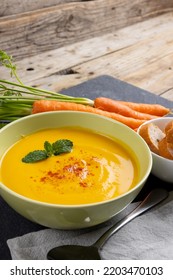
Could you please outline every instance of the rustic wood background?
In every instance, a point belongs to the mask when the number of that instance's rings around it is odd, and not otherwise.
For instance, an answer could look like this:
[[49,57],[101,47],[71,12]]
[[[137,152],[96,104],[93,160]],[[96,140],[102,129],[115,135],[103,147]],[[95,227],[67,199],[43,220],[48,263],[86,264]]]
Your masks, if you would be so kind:
[[10,53],[18,59],[41,53],[45,51],[55,49],[84,40],[105,34],[109,32],[114,32],[121,28],[167,12],[173,10],[173,1],[163,0],[135,0],[131,1],[127,0],[101,0],[85,1],[63,0],[51,0],[47,1],[43,0],[2,0],[0,6],[0,47]]
[[[89,1],[59,0],[51,0],[47,1],[43,0],[1,0],[0,9],[0,48],[6,51],[15,58],[17,65],[19,75],[24,82],[30,85],[50,89],[56,91],[73,86],[89,79],[102,75],[107,74],[128,82],[171,100],[173,100],[173,0],[93,0]],[[0,79],[9,79],[9,73],[0,66]]]

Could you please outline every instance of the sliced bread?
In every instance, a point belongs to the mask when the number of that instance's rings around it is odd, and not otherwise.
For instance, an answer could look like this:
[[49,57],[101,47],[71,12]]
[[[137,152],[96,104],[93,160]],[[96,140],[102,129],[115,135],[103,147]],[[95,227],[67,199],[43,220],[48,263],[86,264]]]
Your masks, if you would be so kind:
[[164,128],[166,135],[170,129],[173,129],[173,121],[169,121],[165,127],[165,130]]
[[158,145],[159,147],[159,155],[165,158],[170,159],[172,160],[173,158],[173,145],[168,143],[167,141],[167,137],[164,137],[161,141],[160,140]]
[[166,133],[167,142],[173,146],[173,128],[169,129],[171,130],[168,130],[167,135]]
[[165,136],[165,134],[159,127],[152,123],[151,123],[141,126],[139,133],[146,142],[148,145],[151,151],[157,154],[159,154],[159,143]]

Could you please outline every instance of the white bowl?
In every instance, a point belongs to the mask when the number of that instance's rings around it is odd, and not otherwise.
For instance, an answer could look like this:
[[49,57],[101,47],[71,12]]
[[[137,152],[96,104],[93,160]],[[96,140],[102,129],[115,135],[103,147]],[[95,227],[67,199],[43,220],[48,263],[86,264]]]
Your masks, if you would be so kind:
[[[167,159],[154,153],[155,152],[151,152],[153,159],[153,164],[152,168],[151,173],[160,179],[167,182],[172,183],[173,183],[173,160]],[[139,127],[137,132],[139,135],[141,127],[146,124],[153,123],[157,125],[160,129],[164,131],[164,129],[167,123],[168,123],[171,121],[173,121],[173,117],[163,117],[159,118],[147,121]]]
[[0,156],[1,158],[8,148],[21,138],[21,135],[25,135],[30,134],[38,130],[49,128],[56,128],[66,126],[76,126],[98,131],[99,133],[104,134],[117,139],[128,147],[134,154],[139,164],[139,179],[135,187],[126,193],[115,198],[107,201],[89,204],[75,205],[65,205],[46,203],[30,199],[15,192],[10,189],[1,182],[0,183],[0,194],[9,205],[19,213],[28,219],[32,221],[47,227],[63,229],[72,229],[90,227],[101,223],[109,219],[125,208],[138,195],[145,183],[150,173],[152,165],[152,158],[150,150],[145,142],[136,132],[124,125],[111,119],[89,113],[66,111],[60,112],[52,112],[37,114],[22,118],[6,126],[0,130]]

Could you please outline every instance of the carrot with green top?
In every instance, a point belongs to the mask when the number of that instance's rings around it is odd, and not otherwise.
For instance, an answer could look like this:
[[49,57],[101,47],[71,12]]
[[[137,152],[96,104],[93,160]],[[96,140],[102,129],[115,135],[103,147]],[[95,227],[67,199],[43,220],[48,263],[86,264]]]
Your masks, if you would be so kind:
[[[166,115],[169,111],[169,109],[157,104],[157,107],[156,104],[141,104],[133,103],[134,104],[133,108],[127,105],[132,103],[126,102],[115,100],[109,98],[103,97],[99,97],[94,100],[94,107],[99,109],[111,112],[117,113],[123,115],[127,117],[130,117],[138,119],[148,120],[153,119],[158,117],[157,113],[158,114],[163,115],[166,113]],[[139,112],[141,106],[143,108],[143,112]],[[145,111],[144,112],[144,107],[147,110]],[[138,108],[138,110],[135,110],[135,108]],[[156,115],[153,114],[156,113]],[[162,109],[162,114],[161,112]]]
[[170,108],[168,108],[162,105],[158,104],[139,103],[124,101],[118,101],[122,104],[126,105],[130,108],[136,111],[153,115],[160,117],[164,116],[170,113],[171,112]]
[[55,100],[38,100],[33,103],[33,107],[32,112],[33,114],[38,113],[52,111],[62,111],[66,110],[75,111],[79,111],[92,113],[111,118],[124,124],[128,126],[133,129],[135,129],[139,127],[145,120],[136,119],[128,117],[126,117],[122,115],[101,110],[87,105],[78,104],[71,102],[59,102]]
[[157,103],[153,104],[147,103],[138,103],[126,101],[122,101],[121,99],[120,103],[125,105],[134,110],[142,113],[146,113],[150,115],[155,115],[153,116],[161,117],[166,115],[170,113],[171,111],[171,109],[162,105]]

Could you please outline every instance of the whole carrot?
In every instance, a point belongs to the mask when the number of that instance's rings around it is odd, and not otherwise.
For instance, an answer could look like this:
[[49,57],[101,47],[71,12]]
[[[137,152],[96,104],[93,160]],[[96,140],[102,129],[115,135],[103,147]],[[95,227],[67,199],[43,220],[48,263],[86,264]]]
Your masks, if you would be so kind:
[[32,112],[33,114],[38,113],[50,111],[60,111],[64,110],[77,111],[87,112],[101,115],[107,117],[111,118],[120,122],[128,126],[133,129],[135,129],[139,127],[145,120],[136,119],[123,116],[119,114],[109,112],[105,111],[89,106],[75,103],[67,102],[60,102],[53,100],[38,100],[33,103],[33,107]]
[[157,116],[137,111],[131,108],[124,103],[122,103],[119,101],[104,97],[99,97],[94,100],[94,107],[99,109],[103,110],[120,114],[125,116],[128,117],[136,118],[137,119],[148,120],[152,119],[157,118]]
[[171,110],[168,108],[159,104],[151,104],[139,103],[124,101],[117,101],[120,102],[122,104],[123,104],[136,111],[149,114],[152,115],[159,116],[161,117],[169,113],[170,113]]

